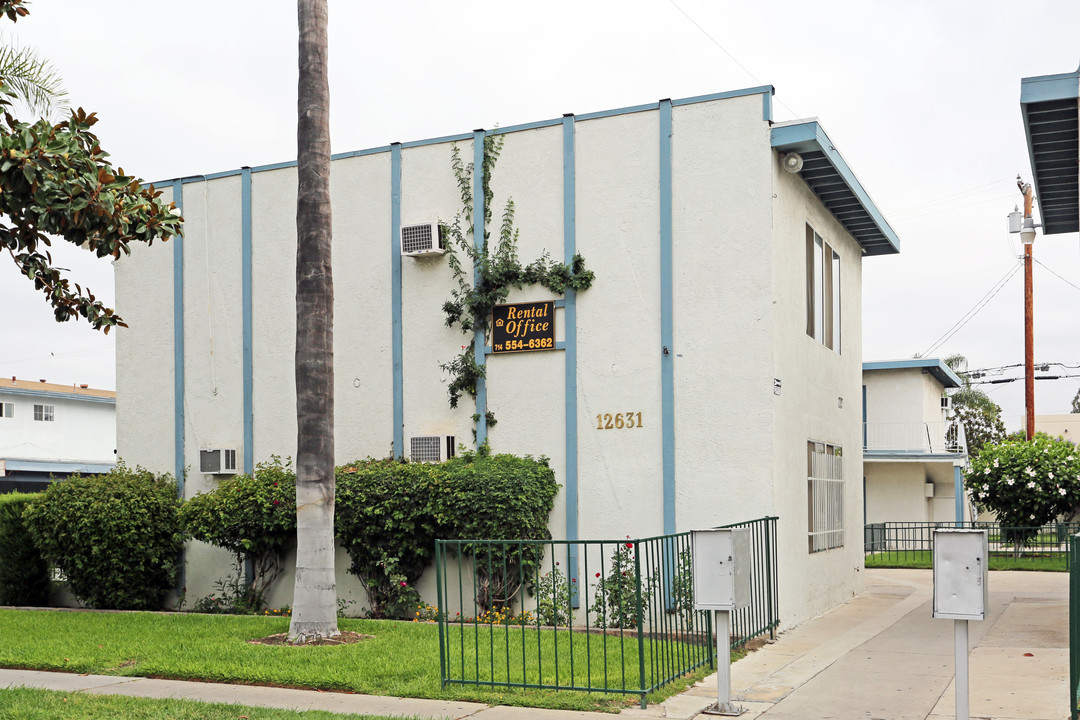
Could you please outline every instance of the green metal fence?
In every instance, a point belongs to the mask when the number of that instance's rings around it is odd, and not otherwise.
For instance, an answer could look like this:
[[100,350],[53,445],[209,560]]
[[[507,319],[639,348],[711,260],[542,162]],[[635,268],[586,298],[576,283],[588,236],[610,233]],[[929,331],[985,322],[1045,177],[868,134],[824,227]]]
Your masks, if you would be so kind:
[[[715,660],[711,613],[693,609],[690,533],[638,539],[592,541],[442,540],[436,542],[436,559],[441,678],[443,687],[449,684],[586,691],[638,695],[644,708],[647,693]],[[751,530],[753,553],[750,607],[732,613],[733,647],[777,628],[776,517],[736,524]]]
[[1071,720],[1080,720],[1080,535],[1074,535],[1069,538],[1070,551],[1069,564],[1069,658],[1070,662],[1069,707]]
[[997,522],[942,522],[936,523],[914,522],[884,522],[868,524],[864,529],[864,550],[868,557],[872,556],[879,559],[900,562],[929,561],[933,546],[933,533],[934,529],[961,527],[987,530],[991,557],[1022,556],[1028,558],[1069,558],[1069,536],[1080,531],[1080,522],[1054,523],[1039,527],[1018,527],[1004,526]]

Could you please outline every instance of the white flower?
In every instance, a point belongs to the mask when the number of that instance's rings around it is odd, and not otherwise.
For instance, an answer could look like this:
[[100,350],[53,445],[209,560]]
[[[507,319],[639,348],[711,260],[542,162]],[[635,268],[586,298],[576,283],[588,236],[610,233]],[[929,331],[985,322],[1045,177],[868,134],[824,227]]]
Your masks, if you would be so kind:
[[1007,478],[1006,480],[1006,484],[1010,486],[1011,486],[1014,484],[1014,480],[1011,478]]
[[1048,478],[1053,480],[1054,476],[1053,472],[1048,472]]
[[1029,466],[1025,468],[1024,472],[1030,476],[1034,477],[1036,473],[1035,472],[1030,466]]
[[1065,496],[1067,493],[1067,491],[1063,488],[1059,488],[1058,491],[1060,495]]
[[982,488],[984,491],[988,491],[989,489],[989,485],[987,484],[983,484]]
[[1026,486],[1026,487],[1030,488],[1034,488],[1036,487],[1036,483],[1033,481],[1029,481]]
[[1074,460],[1074,456],[1073,455],[1069,455],[1066,459],[1066,460],[1071,462],[1072,461]]
[[988,475],[991,473],[991,469],[992,468],[988,467],[984,469],[984,475]]
[[1031,514],[1030,517],[1031,520],[1033,520],[1035,519],[1035,515],[1033,514]]
[[999,465],[999,461],[998,459],[994,459],[993,463],[993,467],[997,468]]

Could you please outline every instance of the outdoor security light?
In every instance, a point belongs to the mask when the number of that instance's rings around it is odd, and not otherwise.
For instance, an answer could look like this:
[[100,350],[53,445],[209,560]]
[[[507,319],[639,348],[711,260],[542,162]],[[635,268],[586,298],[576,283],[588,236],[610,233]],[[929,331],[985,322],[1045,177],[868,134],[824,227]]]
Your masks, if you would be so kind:
[[804,164],[803,158],[796,152],[790,152],[783,157],[783,169],[789,173],[796,174],[803,168]]

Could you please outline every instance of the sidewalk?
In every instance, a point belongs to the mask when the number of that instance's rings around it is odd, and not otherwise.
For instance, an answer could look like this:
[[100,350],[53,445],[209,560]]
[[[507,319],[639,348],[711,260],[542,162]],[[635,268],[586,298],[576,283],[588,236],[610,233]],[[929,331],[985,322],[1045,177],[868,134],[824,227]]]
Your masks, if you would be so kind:
[[[953,622],[931,618],[931,574],[929,570],[868,570],[866,592],[829,613],[797,627],[732,666],[732,685],[736,702],[747,709],[742,719],[941,720],[954,717]],[[985,622],[970,622],[970,717],[997,720],[1061,720],[1068,716],[1068,576],[1064,573],[993,572],[990,576],[990,611]],[[0,669],[0,688],[21,685],[58,690],[237,703],[258,706],[376,714],[488,720],[601,720],[610,714],[506,707],[464,702],[398,698],[235,685]],[[627,718],[710,718],[698,712],[716,700],[716,678],[712,676],[687,692],[647,709],[629,708],[620,714]]]

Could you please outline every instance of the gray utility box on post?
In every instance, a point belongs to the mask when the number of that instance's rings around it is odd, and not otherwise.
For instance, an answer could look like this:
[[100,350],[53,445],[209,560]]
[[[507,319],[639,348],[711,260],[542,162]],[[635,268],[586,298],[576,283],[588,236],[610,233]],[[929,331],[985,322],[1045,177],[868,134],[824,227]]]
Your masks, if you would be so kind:
[[693,574],[694,606],[696,610],[734,610],[749,605],[750,587],[750,530],[743,528],[720,528],[716,529],[691,531]]
[[938,529],[933,531],[933,617],[958,620],[984,620],[988,603],[988,534],[986,530],[959,529]]

